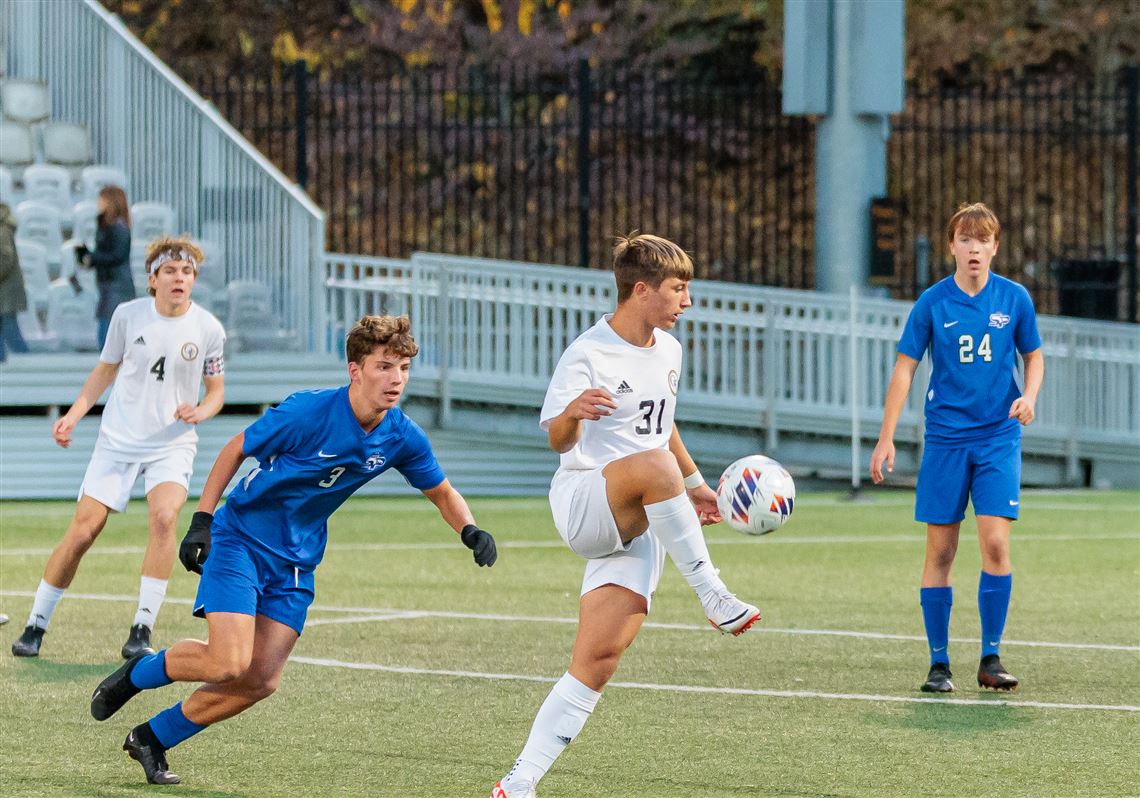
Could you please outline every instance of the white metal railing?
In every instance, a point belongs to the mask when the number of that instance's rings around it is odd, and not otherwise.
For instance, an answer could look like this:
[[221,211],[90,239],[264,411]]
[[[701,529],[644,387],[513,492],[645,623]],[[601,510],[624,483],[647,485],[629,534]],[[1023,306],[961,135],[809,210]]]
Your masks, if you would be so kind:
[[[909,302],[703,281],[692,282],[693,303],[675,332],[686,348],[681,416],[766,429],[771,450],[781,431],[818,432],[874,439]],[[614,284],[609,272],[418,253],[408,261],[337,254],[325,255],[328,350],[336,349],[350,325],[364,313],[409,313],[423,353],[416,366],[420,375],[438,378],[440,400],[498,397],[510,405],[540,397],[564,347],[614,305]],[[1072,459],[1090,446],[1109,447],[1131,460],[1140,460],[1140,329],[1135,325],[1043,316],[1038,318],[1047,360],[1047,380],[1038,404],[1038,422],[1026,431],[1025,450],[1057,453],[1059,446]],[[925,360],[899,423],[898,440],[922,440],[922,403],[929,371]]]
[[154,55],[114,16],[93,0],[0,0],[10,76],[45,81],[49,86],[55,119],[81,123],[90,129],[98,160],[121,168],[130,176],[131,201],[149,200],[165,202],[175,209],[179,228],[213,244],[223,255],[227,280],[255,280],[268,286],[283,326],[302,331],[323,329],[324,321],[310,299],[321,294],[321,260],[324,244],[324,214],[315,204],[238,133],[221,115]]

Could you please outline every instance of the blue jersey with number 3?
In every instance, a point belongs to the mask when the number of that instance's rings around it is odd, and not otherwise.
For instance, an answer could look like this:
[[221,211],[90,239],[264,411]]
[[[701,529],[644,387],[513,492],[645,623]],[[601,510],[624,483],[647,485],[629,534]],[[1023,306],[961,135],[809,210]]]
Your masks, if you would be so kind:
[[915,303],[898,344],[898,352],[920,361],[929,348],[933,368],[925,402],[926,441],[942,445],[964,444],[980,440],[1020,436],[1020,423],[1008,415],[1011,403],[1022,394],[1016,380],[1016,354],[1032,352],[1041,346],[1034,307],[1026,288],[1013,281],[990,272],[986,286],[973,298],[959,288],[951,275],[927,289]]
[[340,388],[296,392],[244,430],[243,452],[258,461],[258,466],[242,477],[215,516],[214,529],[223,534],[231,530],[250,542],[307,571],[313,570],[323,557],[327,536],[327,519],[356,490],[391,467],[397,469],[413,487],[421,491],[438,487],[445,479],[423,430],[398,408],[389,409],[380,424],[369,433],[361,427],[350,407],[347,385]]

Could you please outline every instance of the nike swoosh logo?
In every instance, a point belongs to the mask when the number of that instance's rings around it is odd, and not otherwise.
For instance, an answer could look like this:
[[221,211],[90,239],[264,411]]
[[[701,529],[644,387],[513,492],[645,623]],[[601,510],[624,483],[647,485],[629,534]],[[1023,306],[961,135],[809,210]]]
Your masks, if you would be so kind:
[[335,454],[326,454],[322,450],[318,452],[318,457],[325,458],[333,458],[339,456]]
[[936,647],[932,648],[932,651],[936,653],[945,650],[946,646],[941,646],[943,647]]
[[1018,506],[1020,502],[1016,501],[1010,500],[1009,503],[1010,506]]
[[957,324],[959,322],[957,321],[953,321],[951,322],[945,323],[943,324],[944,328],[948,328],[953,326]]

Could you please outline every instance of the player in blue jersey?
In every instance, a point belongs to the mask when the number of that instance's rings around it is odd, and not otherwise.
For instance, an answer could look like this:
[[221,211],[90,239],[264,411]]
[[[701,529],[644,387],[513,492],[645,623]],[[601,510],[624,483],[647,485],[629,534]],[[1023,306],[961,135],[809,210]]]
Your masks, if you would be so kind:
[[[393,467],[435,504],[445,522],[458,532],[479,566],[493,566],[497,556],[493,536],[477,527],[466,501],[445,479],[423,430],[396,406],[407,384],[411,360],[418,352],[407,317],[365,316],[353,328],[345,341],[350,383],[339,388],[294,393],[236,436],[221,450],[210,473],[179,556],[186,569],[202,574],[193,613],[208,620],[208,641],[184,640],[159,653],[134,657],[100,684],[92,696],[91,713],[98,721],[108,718],[138,692],[176,682],[205,682],[186,699],[131,730],[123,748],[142,765],[149,783],[172,784],[181,780],[169,770],[164,752],[208,726],[240,713],[275,692],[287,660],[303,628],[314,593],[314,571],[325,551],[328,517],[363,484]],[[238,482],[221,508],[216,508],[223,492],[247,456],[257,459],[257,466]]]
[[[982,638],[978,686],[1014,691],[1020,682],[1002,667],[998,654],[1012,588],[1009,542],[1012,521],[1018,519],[1021,466],[1021,427],[1034,421],[1036,400],[1044,377],[1044,362],[1033,303],[1024,286],[989,271],[999,246],[1000,222],[987,206],[979,203],[962,205],[948,223],[949,249],[956,262],[955,273],[926,290],[913,306],[898,346],[898,358],[887,390],[880,436],[869,463],[872,479],[878,485],[893,468],[895,456],[893,435],[917,366],[926,351],[930,352],[932,370],[925,406],[925,446],[918,476],[915,519],[928,525],[920,600],[930,652],[930,670],[922,692],[953,692],[948,652],[949,622],[952,603],[951,571],[968,498],[974,503],[982,562],[978,593]],[[1024,390],[1019,389],[1016,378],[1016,355],[1020,353],[1024,363]]]

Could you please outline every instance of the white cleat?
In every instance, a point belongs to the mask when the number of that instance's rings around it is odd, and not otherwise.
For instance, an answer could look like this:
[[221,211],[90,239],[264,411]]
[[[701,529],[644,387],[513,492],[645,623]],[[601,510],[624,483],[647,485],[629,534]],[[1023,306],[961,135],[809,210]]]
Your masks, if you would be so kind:
[[505,779],[496,784],[492,790],[490,798],[536,798],[536,788],[534,782],[524,782],[520,784],[511,784],[510,787],[504,786]]
[[761,619],[761,613],[757,607],[740,600],[734,595],[730,593],[726,593],[713,597],[705,606],[705,611],[711,625],[722,633],[738,636],[749,629],[752,625]]

